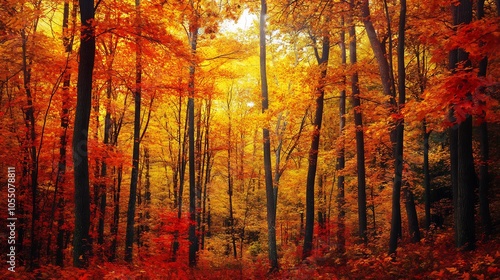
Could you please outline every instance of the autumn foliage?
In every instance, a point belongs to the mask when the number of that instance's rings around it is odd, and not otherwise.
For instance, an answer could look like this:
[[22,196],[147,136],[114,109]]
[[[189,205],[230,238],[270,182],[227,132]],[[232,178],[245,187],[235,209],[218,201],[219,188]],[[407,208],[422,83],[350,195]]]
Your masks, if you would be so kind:
[[[384,0],[336,1],[232,1],[2,0],[0,6],[0,204],[2,269],[0,279],[494,279],[500,278],[499,214],[500,166],[500,2],[487,0],[388,1]],[[95,15],[81,22],[81,12],[94,11]],[[15,251],[14,268],[7,262],[11,251]],[[88,129],[81,118],[89,110]],[[15,230],[4,227],[15,220]],[[96,59],[90,68],[90,55]]]

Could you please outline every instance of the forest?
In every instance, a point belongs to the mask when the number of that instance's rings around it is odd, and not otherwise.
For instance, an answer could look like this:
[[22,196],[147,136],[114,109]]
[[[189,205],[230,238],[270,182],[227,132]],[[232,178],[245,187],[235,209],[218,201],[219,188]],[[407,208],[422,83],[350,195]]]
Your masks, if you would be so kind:
[[0,0],[0,219],[3,223],[0,235],[1,279],[500,279],[500,28],[500,0],[259,0]]

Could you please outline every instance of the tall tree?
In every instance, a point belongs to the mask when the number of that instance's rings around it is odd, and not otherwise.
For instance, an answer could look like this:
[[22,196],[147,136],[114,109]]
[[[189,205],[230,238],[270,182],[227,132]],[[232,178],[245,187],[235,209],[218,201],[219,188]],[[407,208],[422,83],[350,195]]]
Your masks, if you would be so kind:
[[[460,248],[473,249],[475,245],[474,212],[474,196],[475,176],[472,149],[472,116],[468,114],[464,116],[456,116],[456,112],[452,104],[451,115],[451,120],[454,125],[450,129],[450,145],[451,171],[453,191],[453,197],[455,228],[455,245]],[[454,28],[459,28],[459,25],[471,23],[472,19],[472,2],[469,0],[460,0],[458,5],[451,5]],[[449,58],[449,67],[455,73],[462,71],[468,71],[464,67],[471,64],[468,58],[468,53],[463,49],[459,47],[450,51]],[[466,99],[471,93],[465,93]]]
[[[400,205],[401,189],[403,181],[403,164],[404,160],[403,156],[404,124],[404,119],[400,118],[397,122],[396,127],[395,163],[392,199],[392,208],[391,227],[389,245],[389,254],[396,253],[398,239],[401,237],[401,209]],[[398,112],[400,115],[406,101],[406,79],[405,62],[404,58],[405,54],[405,36],[406,14],[406,0],[400,0],[400,13],[398,31],[398,44],[397,48],[398,62],[398,91],[399,95],[398,102]],[[407,212],[409,229],[411,238],[414,242],[418,241],[420,237],[418,226],[418,220],[415,208],[413,194],[411,190],[406,187],[404,189],[405,203]]]
[[[338,175],[337,181],[338,195],[337,193],[338,215],[338,222],[337,241],[338,245],[337,249],[340,254],[345,254],[345,188],[345,175]],[[345,115],[346,113],[346,80],[347,78],[344,74],[343,79],[343,88],[340,93],[339,106],[339,138],[341,142],[337,157],[337,161],[336,172],[342,172],[345,167],[345,149],[344,132],[346,121]],[[342,28],[340,36],[341,60],[343,67],[346,67],[347,61],[347,54],[345,40],[345,30]],[[342,27],[346,26],[343,15],[341,19],[342,23]]]
[[[361,101],[360,96],[358,72],[355,68],[357,66],[356,29],[351,15],[349,31],[350,41],[349,48],[350,62],[354,69],[351,75],[351,88],[352,104],[354,112],[354,122],[356,130],[356,152],[357,172],[358,192],[358,196],[357,200],[358,204],[358,235],[361,240],[366,243],[367,241],[367,231],[366,186],[365,155],[364,139],[363,122],[361,108]],[[351,11],[354,7],[355,1],[351,0],[350,3]]]
[[135,112],[134,117],[134,139],[133,148],[132,169],[129,200],[128,205],[126,233],[125,256],[125,261],[132,262],[133,258],[133,247],[135,231],[135,216],[136,208],[137,190],[139,167],[140,143],[141,117],[141,99],[142,87],[141,83],[142,79],[142,60],[141,33],[141,15],[140,0],[135,0],[136,14],[136,30],[137,34],[135,39],[136,49],[136,59],[135,64],[136,76],[136,80],[134,94],[134,108]]
[[[267,219],[268,233],[268,256],[271,268],[270,271],[275,271],[279,269],[276,241],[276,210],[275,197],[273,187],[273,182],[271,160],[270,137],[269,128],[265,127],[263,129],[263,141],[264,163],[265,176],[266,196]],[[267,0],[261,0],[260,23],[259,27],[260,49],[260,73],[261,83],[262,105],[262,113],[265,113],[269,107],[269,98],[267,77],[266,48],[266,28],[267,6]]]
[[324,103],[324,98],[330,47],[330,39],[328,31],[322,31],[325,33],[322,36],[321,57],[317,48],[314,36],[313,37],[313,45],[316,59],[320,69],[320,75],[318,83],[315,90],[316,97],[315,101],[316,109],[313,124],[313,130],[311,144],[309,151],[308,161],[308,169],[306,183],[306,218],[303,250],[302,255],[303,259],[310,256],[313,246],[314,218],[314,208],[315,182],[318,158],[321,128],[322,124]]
[[89,233],[90,223],[90,202],[89,179],[88,154],[88,133],[91,107],[92,85],[95,54],[95,37],[93,24],[94,14],[94,5],[93,0],[79,0],[81,24],[82,26],[80,38],[80,49],[79,53],[80,61],[78,69],[77,92],[77,102],[72,145],[73,149],[74,178],[75,190],[75,225],[73,241],[73,265],[77,267],[83,267],[87,265],[91,244]]
[[[490,235],[492,231],[492,224],[490,211],[488,194],[489,184],[489,159],[488,124],[482,115],[480,118],[481,123],[479,127],[480,135],[480,155],[479,178],[479,215],[481,219],[481,223],[486,237]],[[478,76],[485,78],[488,64],[488,57],[485,56],[479,63],[479,67]],[[484,0],[479,0],[477,3],[477,16],[478,20],[482,19],[485,15],[484,8]],[[500,6],[497,6],[497,11],[500,16]]]
[[189,228],[189,239],[190,243],[189,248],[189,266],[196,266],[197,262],[198,240],[196,233],[196,172],[195,141],[195,85],[196,63],[196,55],[198,40],[199,24],[199,16],[198,12],[193,3],[191,7],[193,14],[189,26],[189,40],[191,56],[189,68],[188,95],[188,142],[189,147],[188,151],[189,159],[189,217],[190,221]]
[[[59,157],[58,171],[54,191],[54,197],[58,196],[57,208],[58,208],[57,236],[56,249],[56,265],[63,266],[64,260],[64,238],[66,231],[64,228],[65,220],[64,206],[66,203],[64,196],[64,186],[66,182],[67,143],[69,119],[69,90],[71,79],[71,74],[70,69],[66,69],[64,74],[63,81],[62,112],[61,110],[61,127]],[[73,44],[74,32],[69,30],[70,6],[70,2],[67,0],[64,2],[63,21],[63,46],[68,57],[68,61],[73,48]],[[76,18],[77,5],[75,1],[73,1],[72,18],[74,22]]]

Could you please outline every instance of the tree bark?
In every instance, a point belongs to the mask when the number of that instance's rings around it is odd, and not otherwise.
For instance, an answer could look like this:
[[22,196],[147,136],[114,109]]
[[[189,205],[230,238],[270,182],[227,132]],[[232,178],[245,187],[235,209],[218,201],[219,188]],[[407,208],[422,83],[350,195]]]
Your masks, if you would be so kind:
[[[456,124],[450,130],[450,148],[452,176],[455,231],[456,248],[474,249],[475,244],[474,217],[474,190],[475,180],[474,165],[472,151],[472,117],[469,115],[465,116],[465,121],[458,123],[452,114],[452,122]],[[455,27],[461,24],[469,24],[472,20],[472,4],[470,0],[461,0],[458,6],[452,5],[453,24]],[[468,60],[468,54],[462,49],[458,48],[450,52],[450,69],[456,70],[458,63],[471,64]]]
[[[273,187],[270,144],[270,133],[268,128],[263,128],[263,142],[264,164],[265,175],[266,195],[267,221],[268,229],[268,256],[270,264],[270,270],[271,272],[279,270],[276,240],[276,210],[275,197]],[[260,71],[261,83],[262,105],[262,113],[265,113],[268,109],[269,100],[266,63],[266,27],[267,5],[267,0],[261,0],[261,6],[259,32],[260,40]]]
[[197,46],[198,34],[198,19],[196,17],[194,22],[190,23],[189,30],[190,28],[189,36],[192,59],[190,67],[189,65],[188,104],[188,130],[189,152],[188,150],[189,158],[189,199],[190,203],[189,210],[190,214],[189,237],[190,244],[189,247],[189,265],[192,267],[197,265],[198,238],[196,234],[196,177],[195,170],[196,166],[195,161],[195,103],[194,99],[195,89],[195,58]]
[[137,190],[139,167],[140,143],[141,115],[141,98],[142,88],[141,84],[142,78],[142,52],[140,35],[141,37],[141,26],[140,19],[141,21],[140,8],[140,0],[135,0],[136,12],[136,27],[137,35],[135,39],[136,41],[136,59],[135,64],[136,76],[136,80],[134,94],[134,137],[132,161],[132,168],[130,188],[127,216],[126,236],[125,245],[125,261],[131,263],[133,260],[133,246],[135,234],[135,216],[136,208]]
[[[400,201],[401,189],[403,178],[403,158],[404,124],[404,119],[397,120],[396,129],[395,160],[394,164],[395,166],[393,186],[392,197],[392,210],[391,225],[389,245],[389,254],[394,254],[397,248],[398,239],[402,237],[401,222],[401,212]],[[406,14],[406,0],[400,0],[400,14],[398,32],[398,45],[397,49],[398,59],[398,89],[399,93],[398,108],[398,113],[401,113],[400,109],[404,106],[406,93],[405,90],[406,75],[405,70],[404,53]]]
[[[322,123],[324,102],[325,87],[330,46],[329,34],[324,34],[322,40],[322,57],[316,56],[318,64],[321,68],[320,76],[317,88],[316,89],[316,110],[313,125],[313,132],[309,154],[309,160],[306,184],[306,217],[303,252],[301,257],[304,259],[310,256],[313,246],[314,216],[314,198],[315,182],[319,148],[321,127]],[[315,49],[315,53],[318,54],[317,49]]]
[[80,60],[78,72],[77,91],[77,100],[73,139],[73,157],[74,169],[75,199],[75,225],[73,241],[73,265],[77,267],[84,267],[88,265],[88,259],[91,246],[91,242],[89,234],[90,222],[90,201],[88,159],[88,133],[91,107],[92,85],[92,77],[94,65],[95,53],[95,36],[92,24],[94,17],[94,4],[92,0],[79,0],[81,23],[82,25],[80,43]]
[[[352,104],[354,112],[354,121],[356,129],[357,170],[358,194],[358,223],[359,227],[358,236],[365,243],[367,243],[367,225],[366,192],[366,180],[364,144],[364,135],[362,118],[360,97],[359,96],[360,92],[358,84],[358,73],[356,69],[351,76],[352,100]],[[350,40],[349,48],[350,56],[350,62],[353,67],[356,67],[357,63],[356,44],[356,32],[353,20],[351,17],[349,30]],[[350,0],[351,10],[354,6],[354,0]]]
[[[479,127],[480,135],[480,155],[479,178],[479,214],[486,239],[491,235],[493,229],[489,205],[488,191],[489,187],[489,154],[488,131],[488,124],[482,115],[480,118],[481,123]],[[478,76],[485,77],[489,58],[485,57],[480,62]],[[477,15],[478,19],[482,19],[484,16],[484,0],[479,0],[477,3]]]
[[[60,137],[59,160],[57,177],[54,190],[55,196],[59,196],[57,204],[58,212],[56,250],[56,265],[62,267],[64,262],[64,238],[66,231],[64,228],[65,221],[64,208],[65,203],[64,192],[64,185],[66,181],[67,143],[68,145],[67,132],[69,121],[69,88],[71,79],[71,75],[68,68],[64,74],[63,83],[63,92],[61,118],[61,127],[62,131]],[[63,44],[66,54],[69,55],[72,51],[74,33],[70,34],[68,30],[69,28],[70,6],[69,1],[65,1],[63,13]],[[74,1],[73,4],[73,10],[72,17],[74,21],[76,17],[76,6]]]
[[424,183],[424,187],[425,215],[425,228],[429,230],[431,223],[431,188],[430,183],[429,160],[429,140],[430,132],[427,132],[426,120],[424,118],[423,123],[423,131],[424,137],[423,146],[423,157],[424,157],[423,161]]
[[[338,194],[337,195],[337,204],[338,212],[337,221],[338,225],[337,236],[337,252],[342,255],[345,253],[345,214],[345,175],[339,175],[337,181]],[[340,147],[337,158],[337,164],[336,168],[337,172],[342,172],[345,167],[345,143],[344,139],[345,135],[344,131],[346,122],[345,113],[346,115],[346,76],[343,76],[343,83],[344,89],[341,89],[339,103],[339,139],[341,139]],[[345,41],[345,32],[343,28],[340,35],[341,58],[341,62],[344,68],[347,63],[347,57]],[[344,27],[344,17],[342,17],[342,27]]]
[[[394,90],[391,85],[393,84],[391,78],[390,74],[391,72],[388,61],[386,57],[385,52],[381,43],[377,37],[376,31],[370,18],[369,0],[363,0],[362,2],[361,9],[363,20],[364,25],[373,51],[378,63],[381,80],[382,85],[384,94],[391,97],[390,105],[395,105],[395,94]],[[354,4],[351,0],[352,5]]]
[[408,220],[408,226],[410,235],[410,239],[412,243],[416,243],[420,241],[420,232],[418,224],[418,219],[417,212],[415,207],[414,196],[412,191],[407,187],[405,187],[403,191],[405,199],[405,206],[407,214]]

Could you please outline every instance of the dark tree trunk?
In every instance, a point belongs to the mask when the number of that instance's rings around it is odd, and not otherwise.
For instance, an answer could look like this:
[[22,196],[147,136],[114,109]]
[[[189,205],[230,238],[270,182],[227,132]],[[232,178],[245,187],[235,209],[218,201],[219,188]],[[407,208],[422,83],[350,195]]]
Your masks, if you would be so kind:
[[304,259],[310,256],[313,246],[314,216],[314,189],[316,174],[319,148],[321,127],[322,123],[324,102],[325,87],[329,55],[330,45],[329,35],[325,34],[322,39],[322,55],[320,57],[316,48],[315,50],[316,57],[318,64],[321,68],[320,78],[316,90],[316,110],[313,125],[314,130],[312,135],[311,146],[309,152],[309,160],[306,184],[306,217],[303,252],[301,257]]
[[150,171],[150,156],[149,149],[145,147],[144,151],[145,163],[146,167],[145,182],[144,205],[145,203],[145,220],[144,222],[142,231],[145,232],[149,232],[150,228],[149,226],[149,222],[151,215],[150,216],[151,196],[151,192]]
[[[394,154],[395,158],[395,166],[392,196],[392,210],[391,225],[389,245],[389,253],[394,254],[397,248],[398,239],[402,237],[401,222],[401,214],[400,199],[402,182],[403,164],[404,118],[397,121],[396,128],[396,141]],[[398,112],[399,114],[405,102],[405,86],[406,78],[404,57],[404,53],[406,13],[406,0],[400,0],[400,13],[398,33],[398,45],[397,49],[398,57],[398,87],[399,95],[398,106],[399,104]]]
[[[106,179],[108,175],[108,168],[107,163],[105,157],[101,163],[101,167],[100,176],[101,180],[99,190],[100,188],[99,209],[98,232],[98,243],[101,247],[104,243],[105,212],[107,203],[107,192]],[[112,79],[111,75],[107,78],[106,101],[106,109],[104,129],[104,137],[103,142],[107,150],[110,143],[110,135],[112,122],[110,109],[112,90]],[[112,63],[107,67],[110,74],[112,70]]]
[[[469,249],[473,249],[475,245],[474,218],[474,192],[475,178],[474,165],[472,151],[472,117],[469,115],[465,116],[465,120],[460,123],[456,123],[453,108],[451,118],[456,124],[450,130],[450,148],[452,176],[455,231],[456,247]],[[461,0],[458,6],[452,5],[453,25],[457,26],[461,24],[469,24],[472,20],[472,4],[470,0]],[[457,49],[450,51],[450,69],[456,70],[458,63],[471,64],[468,60],[468,54],[462,49]]]
[[190,40],[191,53],[193,61],[189,67],[189,82],[188,89],[189,93],[188,104],[188,130],[189,152],[189,198],[190,204],[189,208],[190,214],[189,237],[190,244],[189,247],[189,265],[193,267],[197,265],[198,238],[196,234],[196,177],[195,170],[196,166],[195,149],[195,103],[194,99],[195,89],[195,58],[197,46],[198,34],[198,19],[194,19],[194,23],[190,23],[190,36],[189,40]]
[[236,260],[237,256],[237,253],[234,223],[235,222],[234,218],[233,201],[233,196],[234,182],[233,178],[231,161],[233,145],[231,140],[232,138],[232,118],[230,108],[231,104],[229,99],[227,106],[229,116],[228,137],[228,145],[227,149],[228,154],[227,163],[228,189],[229,207],[229,220],[228,224],[230,237],[233,250],[233,256]]
[[26,131],[26,145],[29,155],[28,172],[30,176],[29,182],[31,189],[31,209],[30,246],[29,265],[30,269],[38,268],[39,250],[39,243],[37,230],[37,226],[39,217],[38,208],[38,161],[37,150],[35,142],[36,138],[35,120],[35,116],[32,92],[31,83],[31,61],[29,61],[27,47],[28,39],[24,27],[21,31],[22,43],[22,60],[23,86],[26,94],[27,104],[24,111],[25,115]]
[[[64,209],[65,202],[64,193],[64,186],[66,179],[67,145],[67,131],[69,123],[69,91],[71,76],[67,68],[64,75],[63,84],[62,111],[61,114],[61,127],[62,131],[60,137],[59,160],[58,171],[55,188],[55,196],[59,196],[57,204],[58,211],[57,212],[58,217],[57,226],[56,253],[56,265],[63,267],[64,261],[64,237],[67,230],[64,229],[65,220]],[[70,54],[72,51],[74,33],[69,34],[69,25],[70,9],[69,1],[65,1],[63,15],[63,44],[66,54]],[[75,21],[76,15],[77,7],[73,1],[73,10],[72,17]]]
[[[270,133],[268,128],[263,128],[263,143],[264,163],[266,194],[267,221],[268,229],[268,256],[270,264],[270,271],[275,271],[279,269],[276,240],[276,210],[275,197],[273,187],[273,179],[271,161],[270,138]],[[267,5],[267,0],[261,0],[261,7],[259,31],[260,41],[260,71],[261,83],[262,105],[262,113],[268,110],[269,104],[268,84],[267,80],[266,45],[266,27]]]
[[207,190],[211,179],[212,157],[212,153],[210,150],[210,140],[209,136],[210,132],[211,108],[212,101],[210,96],[206,106],[205,131],[204,148],[206,161],[205,168],[205,179],[203,183],[202,197],[201,230],[201,244],[200,246],[201,250],[205,250],[205,238],[207,234],[207,206],[208,194]]
[[[480,155],[479,178],[479,214],[481,219],[481,223],[484,231],[485,237],[488,238],[492,231],[492,224],[489,206],[488,192],[489,186],[489,154],[488,131],[488,125],[485,119],[481,115],[481,123],[479,127],[480,135]],[[485,77],[489,58],[485,57],[480,61],[478,76]],[[477,4],[477,15],[478,19],[482,19],[484,16],[484,0],[480,0]],[[498,11],[500,11],[500,7],[498,7]]]
[[136,28],[137,32],[136,41],[136,63],[135,67],[136,71],[136,81],[134,95],[134,140],[133,147],[132,168],[130,188],[127,216],[126,236],[125,245],[125,261],[130,263],[133,259],[133,247],[135,232],[135,216],[136,208],[137,190],[139,167],[140,143],[141,115],[141,98],[142,88],[141,84],[142,76],[142,68],[141,61],[142,57],[140,33],[141,33],[140,20],[141,17],[140,12],[140,0],[135,0],[136,12]]
[[[339,254],[343,255],[345,252],[345,203],[345,196],[344,185],[345,179],[344,175],[339,175],[337,181],[337,185],[338,189],[337,200],[338,215],[337,220],[338,225],[337,236],[337,243],[338,245],[337,250]],[[344,89],[340,92],[339,107],[339,139],[341,139],[340,148],[337,158],[337,166],[336,168],[337,172],[342,172],[345,167],[345,144],[344,139],[345,135],[344,130],[346,122],[345,116],[346,112],[346,78],[344,75],[343,82]],[[340,36],[341,60],[343,67],[346,67],[347,61],[347,57],[345,41],[345,31],[342,29]],[[342,25],[344,28],[344,19],[342,16]]]
[[81,22],[82,26],[80,44],[80,60],[78,72],[77,91],[77,100],[73,139],[73,160],[74,164],[75,202],[75,225],[73,241],[73,265],[77,267],[83,267],[87,265],[91,244],[89,233],[90,223],[90,201],[89,178],[88,153],[88,133],[91,107],[92,85],[92,77],[94,65],[95,51],[95,38],[93,25],[94,13],[94,4],[92,0],[79,0]]
[[121,186],[122,178],[122,166],[119,166],[117,172],[117,177],[114,183],[113,196],[113,220],[111,225],[110,232],[112,237],[112,241],[110,251],[109,261],[114,261],[116,258],[116,253],[118,244],[118,229],[119,225],[120,203]]
[[[364,25],[373,51],[378,63],[382,86],[385,95],[391,96],[390,104],[395,105],[395,93],[392,87],[392,80],[390,75],[391,71],[386,56],[383,46],[377,37],[376,31],[370,18],[370,14],[369,1],[367,0],[362,1],[361,9],[363,20]],[[354,4],[351,0],[351,8]]]
[[412,191],[407,187],[405,187],[403,191],[405,199],[405,206],[407,214],[408,220],[408,226],[410,235],[410,239],[412,243],[416,243],[420,241],[420,232],[418,223],[418,219],[417,212],[415,207],[414,196]]
[[425,215],[425,228],[429,230],[431,223],[431,188],[430,184],[429,161],[429,140],[430,132],[427,132],[426,120],[424,118],[423,123],[423,131],[424,137],[423,146],[424,144],[423,151],[423,158],[424,156],[423,163],[424,181],[424,185]]
[[[179,96],[179,108],[178,117],[179,123],[177,132],[179,147],[178,146],[177,161],[176,172],[174,175],[174,193],[175,199],[174,204],[177,208],[177,217],[180,222],[182,216],[183,194],[184,192],[185,174],[187,164],[186,155],[186,146],[188,135],[188,110],[186,110],[186,117],[184,120],[184,130],[182,130],[181,121],[181,116],[183,100],[181,93]],[[171,260],[175,261],[177,257],[177,252],[179,249],[180,244],[178,240],[179,232],[175,230],[174,235],[172,254]],[[178,194],[175,188],[178,184]]]
[[[356,129],[356,139],[357,161],[357,171],[358,193],[358,218],[359,230],[358,234],[360,239],[365,243],[367,242],[367,220],[366,197],[366,181],[364,145],[364,135],[362,118],[360,97],[359,96],[360,93],[358,83],[358,73],[356,70],[351,76],[352,100],[352,104],[354,112],[354,121]],[[355,66],[357,62],[356,45],[356,33],[354,23],[351,17],[349,30],[350,40],[349,48],[350,56],[350,61],[351,65]],[[354,8],[354,0],[351,0],[351,8]]]

